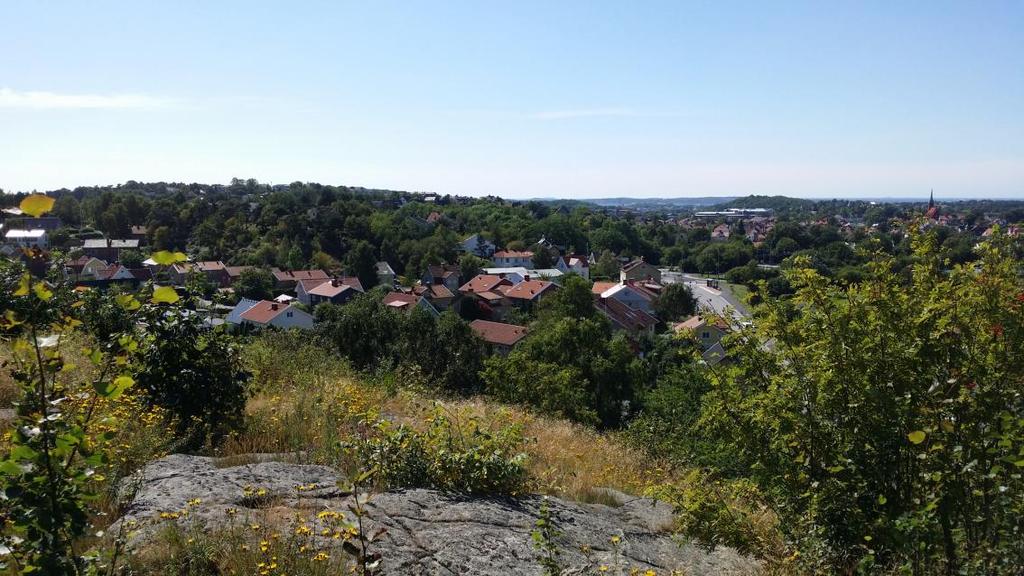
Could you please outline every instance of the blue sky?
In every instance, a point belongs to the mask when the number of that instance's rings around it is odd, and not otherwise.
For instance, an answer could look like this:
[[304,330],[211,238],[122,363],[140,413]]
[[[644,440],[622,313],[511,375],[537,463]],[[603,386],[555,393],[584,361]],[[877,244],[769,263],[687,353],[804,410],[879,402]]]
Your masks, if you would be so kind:
[[0,188],[10,191],[143,180],[226,182],[235,176],[282,184],[297,180],[473,195],[494,194],[510,197],[680,196],[778,194],[807,197],[924,196],[934,187],[937,197],[1024,197],[1024,3],[1018,2],[552,2],[399,2],[9,1],[0,4]]

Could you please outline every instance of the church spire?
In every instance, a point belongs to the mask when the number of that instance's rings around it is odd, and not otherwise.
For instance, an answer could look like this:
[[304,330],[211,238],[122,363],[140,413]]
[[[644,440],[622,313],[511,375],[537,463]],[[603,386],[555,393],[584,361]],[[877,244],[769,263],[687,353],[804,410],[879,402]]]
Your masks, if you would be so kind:
[[930,208],[934,207],[934,190],[932,189],[930,194],[929,207]]

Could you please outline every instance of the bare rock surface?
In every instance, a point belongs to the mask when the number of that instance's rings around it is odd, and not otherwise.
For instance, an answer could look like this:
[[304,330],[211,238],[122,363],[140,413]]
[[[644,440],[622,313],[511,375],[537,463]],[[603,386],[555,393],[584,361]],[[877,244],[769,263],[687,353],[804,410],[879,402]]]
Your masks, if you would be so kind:
[[[537,496],[513,497],[485,497],[448,494],[423,488],[372,494],[366,504],[365,533],[383,532],[370,549],[381,557],[381,573],[400,575],[542,575],[531,536],[544,499]],[[313,526],[313,535],[325,527],[316,520],[316,512],[335,511],[350,515],[353,494],[340,487],[345,481],[329,467],[269,461],[257,457],[255,463],[227,466],[213,458],[173,455],[153,462],[122,484],[123,514],[118,523],[131,522],[134,545],[147,541],[167,521],[166,513],[189,509],[188,521],[213,530],[243,517],[263,517],[271,509],[278,518],[306,514]],[[658,574],[725,575],[758,573],[758,563],[722,546],[709,551],[670,534],[672,507],[662,502],[616,493],[617,506],[582,504],[549,497],[547,506],[560,534],[555,540],[564,574],[594,573],[601,565],[621,567],[624,574],[631,568],[652,569]],[[340,540],[317,536],[316,544],[323,548],[341,547]]]

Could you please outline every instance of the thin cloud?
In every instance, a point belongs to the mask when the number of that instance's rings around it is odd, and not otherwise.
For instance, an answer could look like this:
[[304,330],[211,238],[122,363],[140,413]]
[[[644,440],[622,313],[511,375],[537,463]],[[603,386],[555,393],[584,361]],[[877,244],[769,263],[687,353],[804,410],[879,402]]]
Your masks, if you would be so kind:
[[0,88],[0,108],[45,109],[149,109],[166,107],[174,103],[172,99],[156,97],[142,94],[116,94],[110,95],[88,94],[64,94],[42,91],[20,91],[9,88]]

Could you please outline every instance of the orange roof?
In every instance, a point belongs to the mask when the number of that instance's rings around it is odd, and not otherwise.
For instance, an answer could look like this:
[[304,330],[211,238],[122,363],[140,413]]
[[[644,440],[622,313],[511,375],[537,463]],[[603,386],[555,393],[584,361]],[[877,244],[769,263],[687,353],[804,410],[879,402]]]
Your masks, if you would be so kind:
[[414,306],[419,302],[420,297],[412,294],[408,294],[397,292],[390,292],[381,300],[384,305],[396,308],[404,308],[410,306]]
[[509,281],[495,275],[489,275],[481,274],[476,276],[460,288],[460,292],[464,292],[477,293],[491,291],[496,287],[500,285],[512,285]]
[[240,315],[242,319],[259,324],[266,324],[283,311],[289,307],[287,305],[271,301],[263,300],[254,305]]
[[595,281],[592,287],[592,294],[599,295],[618,284],[617,282],[605,281]]
[[538,280],[528,280],[519,283],[504,292],[504,295],[509,298],[528,300],[532,300],[538,298],[544,292],[555,285],[551,282]]
[[482,340],[490,343],[508,346],[512,346],[525,337],[528,331],[526,327],[515,325],[482,320],[475,320],[469,324],[471,328]]

